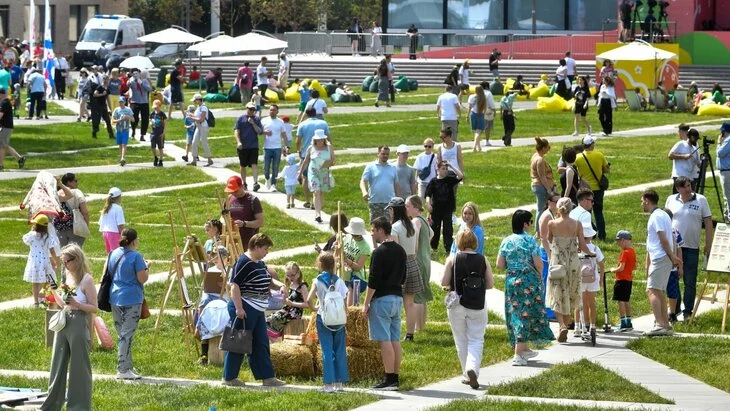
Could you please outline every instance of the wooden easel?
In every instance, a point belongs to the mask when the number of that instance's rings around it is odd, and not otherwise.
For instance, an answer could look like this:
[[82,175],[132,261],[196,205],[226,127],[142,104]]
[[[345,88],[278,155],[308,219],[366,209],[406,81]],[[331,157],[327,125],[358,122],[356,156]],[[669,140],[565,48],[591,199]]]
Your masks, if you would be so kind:
[[156,345],[158,335],[161,324],[164,311],[172,293],[173,288],[177,285],[181,304],[182,329],[184,340],[186,344],[192,343],[195,348],[196,356],[199,355],[199,350],[194,337],[194,329],[192,309],[193,305],[190,298],[185,280],[183,266],[183,254],[178,247],[176,238],[175,229],[172,216],[172,212],[168,212],[169,221],[173,239],[174,249],[167,280],[168,287],[160,305],[159,312],[155,323],[152,343],[150,353],[150,358],[153,355]]
[[[703,284],[697,296],[693,311],[689,323],[691,325],[694,319],[701,301],[709,301],[713,304],[718,301],[718,294],[720,285],[726,285],[725,298],[723,304],[723,316],[721,329],[721,333],[725,333],[727,321],[728,307],[730,304],[730,225],[719,223],[716,228],[711,250],[710,255],[707,261],[707,275]],[[713,286],[713,291],[711,296],[705,296],[708,285]]]
[[227,266],[232,266],[244,252],[243,242],[238,228],[233,221],[230,214],[229,203],[227,198],[222,198],[219,191],[216,189],[216,193],[221,210],[221,214],[223,230],[221,237],[222,243],[229,253],[228,262]]
[[[193,281],[195,285],[198,297],[202,294],[202,279],[204,272],[203,264],[207,262],[207,257],[202,244],[195,234],[192,233],[187,218],[183,205],[182,200],[178,199],[179,206],[181,214],[186,231],[186,235],[185,242],[183,246],[182,259],[188,263]],[[196,268],[201,277],[200,281],[197,280],[196,272]]]

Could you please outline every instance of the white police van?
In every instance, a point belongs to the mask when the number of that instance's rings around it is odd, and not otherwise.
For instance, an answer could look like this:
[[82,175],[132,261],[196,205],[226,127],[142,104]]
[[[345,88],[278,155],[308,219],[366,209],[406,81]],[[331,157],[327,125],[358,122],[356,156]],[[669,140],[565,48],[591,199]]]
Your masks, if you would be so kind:
[[101,42],[105,41],[105,47],[110,50],[109,56],[116,55],[121,56],[128,52],[130,56],[145,55],[145,43],[137,39],[146,34],[142,20],[122,15],[103,15],[99,14],[88,21],[78,40],[73,57],[73,66],[80,67],[96,64],[95,52],[101,47]]

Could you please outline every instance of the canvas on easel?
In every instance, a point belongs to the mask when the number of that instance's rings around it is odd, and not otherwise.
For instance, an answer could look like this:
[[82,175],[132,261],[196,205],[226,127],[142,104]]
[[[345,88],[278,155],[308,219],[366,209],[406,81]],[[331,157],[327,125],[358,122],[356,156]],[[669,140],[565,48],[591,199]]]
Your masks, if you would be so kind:
[[[695,317],[701,301],[709,301],[713,304],[718,301],[718,294],[720,285],[726,285],[725,298],[723,302],[723,317],[721,331],[723,334],[726,328],[727,320],[728,307],[730,303],[730,226],[723,223],[719,223],[715,230],[712,246],[706,266],[707,275],[699,291],[689,323],[691,325]],[[713,286],[713,291],[711,296],[704,296],[708,286]]]

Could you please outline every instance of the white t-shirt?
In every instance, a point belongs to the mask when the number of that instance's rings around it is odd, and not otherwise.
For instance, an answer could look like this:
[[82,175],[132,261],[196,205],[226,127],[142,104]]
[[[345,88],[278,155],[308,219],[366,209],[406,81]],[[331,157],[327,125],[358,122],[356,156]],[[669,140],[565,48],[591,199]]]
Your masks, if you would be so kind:
[[469,85],[469,70],[461,66],[459,70],[460,82],[460,84],[465,85]]
[[700,163],[699,158],[699,152],[685,140],[680,140],[674,145],[670,151],[670,154],[694,154],[690,159],[674,159],[672,166],[672,177],[677,177],[684,176],[693,179],[697,176],[698,170],[697,165]]
[[706,197],[700,194],[693,194],[693,196],[688,202],[682,202],[681,195],[678,194],[667,197],[665,207],[671,210],[673,214],[672,223],[673,227],[678,230],[683,239],[683,247],[694,249],[699,249],[700,247],[703,219],[712,216],[710,208]]
[[673,243],[672,230],[673,230],[672,221],[669,217],[669,215],[661,209],[657,208],[650,214],[647,226],[647,240],[646,245],[647,251],[651,260],[655,260],[667,256],[667,255],[663,248],[659,236],[659,232],[668,241],[670,245]]
[[257,67],[256,71],[257,77],[257,83],[260,84],[268,84],[267,74],[268,70],[266,68],[263,64],[259,64]]
[[[426,184],[432,180],[436,175],[436,168],[438,160],[436,158],[436,154],[435,152],[430,155],[423,153],[419,154],[416,158],[413,166],[416,170],[416,174],[417,180],[419,184]],[[420,170],[428,166],[430,161],[431,162],[430,171],[429,177],[422,181],[419,175]],[[433,162],[431,159],[433,155]]]
[[570,218],[575,220],[585,226],[591,226],[591,212],[585,209],[579,205],[570,212],[569,215]]
[[264,135],[264,149],[282,149],[282,134],[285,134],[284,123],[280,118],[272,118],[269,116],[261,119],[261,123],[264,131],[271,130],[271,135]]
[[201,104],[202,105],[198,106],[194,114],[194,116],[200,118],[202,117],[202,122],[198,125],[205,127],[209,126],[208,125],[207,120],[208,113],[208,109],[205,105]]
[[407,255],[415,255],[417,247],[418,239],[418,232],[414,232],[414,233],[411,237],[407,237],[407,232],[406,228],[401,220],[393,224],[391,231],[392,236],[397,237],[398,242],[405,251]]
[[440,120],[443,121],[456,121],[458,118],[457,106],[459,105],[459,101],[457,95],[449,92],[445,92],[437,98],[437,107],[440,107],[440,111],[441,115]]
[[279,62],[279,74],[288,74],[289,63],[288,60],[282,59]]
[[285,179],[285,186],[293,186],[298,185],[298,173],[300,164],[296,163],[292,165],[287,164],[282,171],[281,175],[283,175]]
[[576,62],[573,58],[569,57],[566,57],[565,59],[567,70],[567,75],[571,76],[576,74]]
[[316,99],[311,99],[307,104],[305,110],[305,111],[311,109],[309,108],[314,108],[316,112],[317,116],[322,116],[326,113],[324,113],[324,109],[328,107],[326,103],[323,99],[319,98],[314,98]]
[[125,224],[124,214],[121,206],[115,203],[113,203],[110,208],[106,214],[102,213],[99,220],[99,232],[111,232],[118,233],[119,231],[118,226]]

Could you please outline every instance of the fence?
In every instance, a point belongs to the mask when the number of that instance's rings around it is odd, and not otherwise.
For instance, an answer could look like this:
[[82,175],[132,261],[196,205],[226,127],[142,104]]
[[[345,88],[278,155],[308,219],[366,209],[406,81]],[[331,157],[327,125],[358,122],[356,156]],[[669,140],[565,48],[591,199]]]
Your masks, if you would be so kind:
[[[375,54],[393,54],[408,53],[412,38],[406,34],[381,34],[375,37],[377,42],[373,43],[373,33],[354,34],[333,32],[329,33],[319,32],[286,32],[285,36],[288,43],[287,52],[292,53],[311,53],[342,54],[358,54],[362,55]],[[416,44],[421,46],[421,35],[416,37]],[[381,44],[377,43],[378,38]]]

